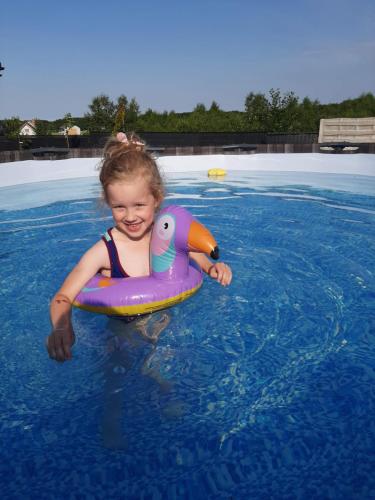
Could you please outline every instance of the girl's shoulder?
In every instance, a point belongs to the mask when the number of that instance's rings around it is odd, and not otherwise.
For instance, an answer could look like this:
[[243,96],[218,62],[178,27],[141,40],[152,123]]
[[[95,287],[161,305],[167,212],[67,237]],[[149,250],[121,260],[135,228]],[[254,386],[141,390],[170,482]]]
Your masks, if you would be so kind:
[[81,261],[97,261],[99,264],[106,260],[107,256],[107,252],[105,243],[104,243],[103,239],[100,239],[87,250],[84,254],[81,259]]

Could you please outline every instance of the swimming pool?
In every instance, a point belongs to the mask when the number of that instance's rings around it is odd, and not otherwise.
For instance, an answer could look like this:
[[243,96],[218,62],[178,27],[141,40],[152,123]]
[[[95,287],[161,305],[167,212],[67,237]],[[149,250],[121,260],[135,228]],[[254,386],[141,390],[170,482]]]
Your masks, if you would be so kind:
[[2,453],[0,468],[3,498],[61,498],[71,494],[71,498],[235,498],[369,498],[375,494],[374,465],[374,416],[375,177],[331,174],[243,171],[229,173],[223,181],[207,180],[205,173],[168,175],[168,202],[186,206],[216,235],[223,259],[233,267],[234,283],[226,290],[207,278],[199,294],[169,311],[171,321],[155,347],[147,343],[119,322],[80,311],[74,311],[77,339],[72,362],[59,365],[48,358],[43,343],[49,331],[48,302],[84,249],[91,245],[110,224],[109,214],[97,202],[98,187],[92,177],[1,188],[2,284],[2,380],[0,385]]

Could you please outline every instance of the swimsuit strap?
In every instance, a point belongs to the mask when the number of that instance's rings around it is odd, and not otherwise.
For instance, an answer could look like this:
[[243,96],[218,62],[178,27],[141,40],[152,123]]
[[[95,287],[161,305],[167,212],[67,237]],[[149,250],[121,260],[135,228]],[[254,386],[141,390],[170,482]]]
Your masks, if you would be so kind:
[[123,268],[120,261],[118,253],[117,248],[113,239],[112,232],[113,228],[109,228],[103,236],[102,239],[106,245],[110,261],[111,269],[111,278],[125,278],[130,277]]

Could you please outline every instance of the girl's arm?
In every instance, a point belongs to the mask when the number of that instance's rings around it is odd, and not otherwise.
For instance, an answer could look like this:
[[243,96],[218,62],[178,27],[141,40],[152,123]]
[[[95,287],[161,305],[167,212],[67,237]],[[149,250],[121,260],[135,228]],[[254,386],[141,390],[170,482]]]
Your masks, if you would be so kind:
[[72,304],[75,298],[84,285],[102,268],[108,266],[108,255],[104,243],[100,241],[88,250],[67,277],[60,289],[52,299],[50,307],[50,315],[52,326],[52,332],[47,338],[46,346],[50,357],[58,361],[65,361],[72,358],[71,347],[74,343],[75,337],[71,320],[71,314]]
[[189,252],[189,257],[193,259],[201,268],[204,272],[224,286],[228,286],[231,282],[232,278],[232,272],[230,266],[222,262],[212,263],[205,254],[196,252]]

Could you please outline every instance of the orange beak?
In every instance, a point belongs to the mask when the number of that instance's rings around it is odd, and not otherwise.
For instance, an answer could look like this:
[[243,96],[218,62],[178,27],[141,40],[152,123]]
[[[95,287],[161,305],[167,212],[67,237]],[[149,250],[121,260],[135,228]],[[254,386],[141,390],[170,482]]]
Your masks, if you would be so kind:
[[209,230],[201,224],[194,220],[191,224],[189,231],[188,238],[188,246],[190,251],[206,253],[208,255],[212,258],[216,260],[219,258],[219,249],[217,245],[216,241]]

